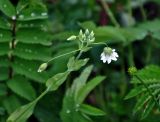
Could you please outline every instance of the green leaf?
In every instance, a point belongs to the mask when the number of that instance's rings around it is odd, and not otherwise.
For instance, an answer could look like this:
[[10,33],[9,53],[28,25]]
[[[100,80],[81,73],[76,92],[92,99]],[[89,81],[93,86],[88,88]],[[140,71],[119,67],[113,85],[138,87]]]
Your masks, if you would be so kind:
[[[151,83],[159,83],[160,81],[160,67],[155,65],[149,65],[144,68],[138,71],[136,74],[137,75],[142,79],[143,79],[144,82],[148,84]],[[135,83],[134,84],[140,83],[139,79],[138,81],[137,78],[133,77],[133,80],[132,78],[131,83]]]
[[60,85],[62,85],[67,78],[67,76],[68,76],[70,72],[66,71],[67,72],[59,73],[55,75],[49,79],[47,80],[46,85],[47,89],[50,91],[54,91],[58,89]]
[[28,81],[24,78],[19,76],[15,76],[15,77],[7,82],[8,87],[14,92],[24,98],[30,101],[34,100],[36,97],[36,93],[34,89],[30,83],[29,81]]
[[33,2],[35,3],[25,4],[25,5],[23,9],[20,9],[19,5],[17,9],[19,9],[18,20],[21,21],[35,20],[38,19],[44,19],[48,18],[47,9],[45,5],[41,2],[39,1],[34,2],[36,1]]
[[52,39],[56,41],[59,40],[60,41],[67,40],[67,38],[71,35],[77,35],[79,33],[77,32],[65,31],[63,32],[62,32],[54,34]]
[[0,96],[4,96],[7,95],[7,86],[4,84],[0,84]]
[[7,56],[0,56],[0,67],[9,67],[10,62],[9,61]]
[[0,0],[0,10],[6,15],[10,17],[15,16],[16,15],[16,11],[15,8],[10,1],[11,0]]
[[108,26],[106,27],[99,27],[94,31],[97,43],[98,42],[102,42],[113,43],[122,42],[126,41],[126,40],[123,34],[121,32],[120,34],[120,29],[116,28],[117,27]]
[[27,28],[29,29],[24,28],[26,29],[20,29],[17,33],[16,37],[19,42],[21,42],[29,44],[40,44],[45,45],[49,45],[53,44],[51,42],[50,35],[47,33],[41,30],[32,28],[33,29]]
[[81,89],[80,89],[76,99],[76,103],[77,101],[79,105],[80,104],[84,101],[87,96],[96,86],[102,82],[105,78],[104,76],[98,76],[96,77],[91,80]]
[[32,114],[36,104],[36,102],[32,102],[28,104],[27,104],[23,106],[22,106],[14,111],[9,117],[7,120],[7,122],[25,122]]
[[90,75],[93,68],[93,66],[89,66],[85,68],[79,77],[74,80],[71,88],[71,94],[74,94],[74,97],[77,98],[78,97],[78,93],[80,89],[84,87],[89,76]]
[[0,56],[7,55],[9,51],[9,44],[7,43],[0,43]]
[[18,43],[15,49],[14,50],[13,54],[21,58],[27,59],[29,60],[33,60],[48,61],[50,58],[51,60],[51,53],[49,49],[47,48],[49,47],[45,47],[41,45],[36,44],[38,45],[26,44]]
[[147,35],[148,34],[146,30],[145,29],[137,28],[138,27],[134,28],[133,27],[131,28],[123,28],[122,27],[121,32],[126,39],[125,43],[123,44],[126,45],[134,41],[141,40],[143,40]]
[[88,58],[84,59],[76,60],[75,57],[71,57],[69,60],[68,65],[67,63],[68,71],[74,71],[78,70],[87,63],[89,59]]
[[34,61],[30,61],[17,58],[15,58],[15,60],[12,64],[13,69],[15,73],[26,76],[28,78],[40,83],[43,83],[47,80],[48,76],[46,73],[47,72],[39,73],[37,71],[40,64],[40,62]]
[[89,29],[91,31],[97,28],[96,27],[96,26],[94,22],[92,21],[85,21],[87,22],[80,23],[80,26],[85,29]]
[[138,27],[146,30],[153,33],[153,32],[160,31],[160,20],[152,20],[154,21],[150,21],[140,24]]
[[75,104],[74,99],[69,93],[68,95],[69,90],[70,89],[68,89],[63,100],[63,105],[61,113],[60,113],[62,121],[65,122],[92,122],[87,119],[89,118],[87,115],[87,117],[82,114],[79,110]]
[[129,99],[136,96],[144,91],[144,86],[139,86],[135,88],[130,91],[124,99],[127,100],[125,99]]
[[145,107],[145,108],[141,116],[141,119],[143,119],[147,117],[153,108],[155,104],[154,100],[150,100]]
[[160,34],[159,36],[160,30],[155,32],[151,35],[154,39],[160,40]]
[[8,75],[9,69],[5,67],[1,67],[0,70],[1,68],[0,73],[0,81],[7,80],[9,76]]
[[85,114],[87,114],[93,116],[104,116],[106,113],[99,109],[92,106],[86,104],[82,104],[81,106],[80,104],[80,111]]
[[3,100],[3,105],[7,111],[8,114],[10,114],[16,109],[21,106],[21,104],[18,98],[14,95],[10,96],[9,96]]
[[135,113],[140,110],[141,110],[144,105],[151,97],[148,93],[143,94],[141,97],[140,96],[134,108],[133,112]]
[[1,29],[0,32],[0,43],[3,42],[8,42],[8,43],[12,41],[12,34],[9,30],[5,30]]
[[7,30],[11,30],[11,25],[8,20],[1,17],[0,20],[0,28],[3,29]]
[[34,29],[41,29],[41,30],[45,29],[45,32],[48,26],[48,21],[46,20],[31,20],[29,21],[18,21],[17,24],[17,28],[24,30],[27,29],[33,30],[32,29],[36,30]]

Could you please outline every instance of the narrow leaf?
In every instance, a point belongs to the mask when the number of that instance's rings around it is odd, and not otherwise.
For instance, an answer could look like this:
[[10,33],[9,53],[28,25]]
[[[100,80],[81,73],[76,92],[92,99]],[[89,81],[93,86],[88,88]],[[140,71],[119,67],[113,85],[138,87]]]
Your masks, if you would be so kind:
[[24,122],[32,115],[34,108],[36,104],[36,102],[32,102],[28,104],[27,104],[23,106],[22,106],[14,111],[9,117],[7,120],[7,122]]
[[83,104],[80,106],[80,111],[83,113],[94,116],[104,116],[106,113],[99,109],[89,105]]
[[66,71],[67,72],[59,73],[55,75],[49,79],[48,79],[46,83],[46,87],[47,87],[49,91],[54,91],[58,89],[60,85],[62,85],[67,78],[67,76],[68,76],[70,72]]
[[105,78],[104,76],[98,76],[96,77],[91,80],[80,90],[79,91],[78,96],[77,94],[76,102],[80,103],[78,104],[82,103],[87,96],[96,86],[102,82]]

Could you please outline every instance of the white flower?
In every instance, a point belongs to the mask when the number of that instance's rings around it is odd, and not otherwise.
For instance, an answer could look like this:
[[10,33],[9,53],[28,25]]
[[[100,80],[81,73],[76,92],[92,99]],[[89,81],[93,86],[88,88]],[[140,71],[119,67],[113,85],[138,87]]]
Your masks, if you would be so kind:
[[117,52],[114,51],[116,50],[109,47],[105,47],[103,52],[101,54],[101,61],[102,59],[103,63],[106,63],[106,60],[108,64],[111,63],[112,60],[115,61],[117,60],[118,56]]

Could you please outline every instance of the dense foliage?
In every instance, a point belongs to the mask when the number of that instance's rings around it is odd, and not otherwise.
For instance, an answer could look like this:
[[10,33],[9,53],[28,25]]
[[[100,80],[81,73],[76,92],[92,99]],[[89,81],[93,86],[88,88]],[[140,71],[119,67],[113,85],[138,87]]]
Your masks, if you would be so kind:
[[[159,50],[160,52],[160,21],[159,17],[160,13],[160,4],[159,0],[83,0],[66,0],[62,1],[50,0],[0,0],[0,92],[0,122],[23,122],[27,121],[42,122],[123,122],[159,122],[160,120],[160,67]],[[109,46],[117,51],[119,56],[117,61],[110,62],[111,64],[104,63],[100,60],[101,52],[105,53],[105,48]]]

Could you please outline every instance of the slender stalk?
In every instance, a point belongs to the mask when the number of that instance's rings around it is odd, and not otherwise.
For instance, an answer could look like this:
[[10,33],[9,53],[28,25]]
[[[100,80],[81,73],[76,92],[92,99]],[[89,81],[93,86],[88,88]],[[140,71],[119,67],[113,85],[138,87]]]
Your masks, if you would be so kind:
[[131,4],[131,0],[126,1],[128,2],[128,11],[130,16],[132,17],[132,9]]
[[149,89],[147,84],[145,83],[144,82],[138,75],[135,75],[135,76],[142,84],[146,89],[151,97],[152,97],[155,102],[155,103],[157,106],[160,111],[160,107],[158,102],[154,94],[153,95],[150,89]]
[[131,44],[130,43],[128,47],[129,53],[128,51],[129,55],[128,57],[129,63],[130,68],[131,66],[135,66],[134,59],[133,49]]
[[76,50],[60,55],[53,58],[46,62],[48,63],[54,60],[67,55],[80,51],[80,49]]
[[[130,66],[135,66],[134,59],[134,57],[132,44],[131,42],[128,47],[129,53],[128,60],[129,58],[129,66],[132,67]],[[132,11],[131,0],[128,0],[128,12],[131,17],[132,17]]]
[[40,96],[36,98],[33,102],[37,102],[45,95],[50,91],[48,90],[47,88],[44,92],[39,95]]
[[114,16],[107,3],[108,2],[103,1],[105,0],[100,0],[101,3],[106,12],[114,25],[117,27],[120,27],[119,23],[117,21]]
[[147,18],[143,5],[142,0],[140,0],[140,10],[142,14],[143,20],[146,21],[147,19]]
[[77,61],[79,59],[83,52],[82,49],[77,56],[76,59]]
[[104,45],[108,47],[109,46],[105,43],[101,42],[97,43],[91,43],[94,45]]

